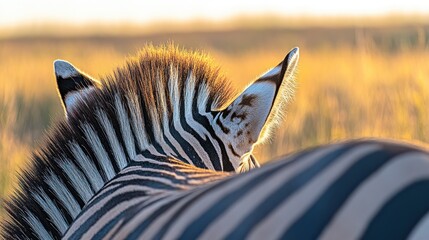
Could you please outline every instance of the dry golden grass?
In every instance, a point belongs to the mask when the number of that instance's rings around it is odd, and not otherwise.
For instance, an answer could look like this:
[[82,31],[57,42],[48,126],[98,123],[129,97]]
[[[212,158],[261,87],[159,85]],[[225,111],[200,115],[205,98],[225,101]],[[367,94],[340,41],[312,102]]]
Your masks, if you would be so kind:
[[56,92],[52,66],[52,61],[58,58],[66,59],[96,78],[111,72],[115,66],[121,64],[126,56],[133,53],[148,41],[156,43],[172,40],[186,48],[202,49],[212,55],[223,68],[237,89],[241,89],[258,75],[279,62],[291,47],[299,44],[301,51],[296,97],[289,107],[287,117],[270,142],[255,149],[258,159],[262,162],[292,151],[314,145],[348,138],[365,137],[385,137],[429,143],[429,75],[428,26],[420,25],[415,28],[381,29],[319,29],[248,31],[240,31],[193,33],[182,33],[119,38],[115,37],[75,38],[60,37],[14,38],[0,40],[0,203],[16,184],[15,172],[27,162],[31,149],[37,147],[38,141],[48,127],[62,117],[62,109]]
[[[271,143],[263,145],[256,149],[257,156],[264,162],[274,156],[278,156],[301,148],[347,138],[376,137],[392,138],[413,141],[429,142],[429,72],[429,56],[427,51],[408,51],[395,54],[385,54],[375,51],[345,48],[339,49],[307,51],[301,48],[297,90],[295,99],[288,110],[287,119],[275,134]],[[256,54],[250,54],[236,58],[220,58],[233,79],[250,79],[260,72],[280,59],[282,55],[277,53],[262,53]],[[250,71],[241,71],[233,64],[239,62]],[[237,80],[236,85],[240,84]]]

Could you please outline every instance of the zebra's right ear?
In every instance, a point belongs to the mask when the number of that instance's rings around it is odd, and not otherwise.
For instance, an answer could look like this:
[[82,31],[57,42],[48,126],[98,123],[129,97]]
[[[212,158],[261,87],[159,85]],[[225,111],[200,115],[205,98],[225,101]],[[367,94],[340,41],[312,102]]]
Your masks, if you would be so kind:
[[99,81],[95,79],[84,73],[70,63],[66,61],[62,60],[55,60],[54,63],[54,70],[57,82],[58,91],[59,91],[65,111],[66,117],[72,112],[80,100],[81,100],[86,96],[92,93],[95,89],[100,87],[101,85]]
[[[240,157],[252,151],[254,145],[264,140],[268,136],[271,129],[279,123],[281,118],[284,114],[286,105],[293,96],[293,91],[295,83],[294,79],[299,57],[299,49],[294,47],[286,56],[283,61],[261,76],[249,86],[224,109],[217,113],[213,124],[225,140],[225,142],[229,141],[227,150],[231,152],[230,156]],[[235,167],[239,164],[235,162]]]

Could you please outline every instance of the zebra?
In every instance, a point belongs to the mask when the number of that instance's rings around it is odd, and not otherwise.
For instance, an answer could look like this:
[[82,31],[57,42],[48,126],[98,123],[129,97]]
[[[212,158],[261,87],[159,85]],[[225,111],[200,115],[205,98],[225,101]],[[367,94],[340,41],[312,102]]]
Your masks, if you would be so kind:
[[[189,165],[173,159],[153,160],[154,156],[140,156],[137,163],[117,176],[97,194],[80,214],[64,235],[65,239],[261,239],[403,239],[426,239],[429,235],[429,152],[421,148],[392,140],[360,139],[322,146],[302,151],[277,160],[246,173],[236,174],[200,169],[201,172],[188,174]],[[155,190],[147,177],[149,169],[162,169],[169,173],[161,177],[175,186],[160,186]],[[146,185],[151,185],[153,191],[151,196],[147,196]],[[201,173],[201,179],[196,180]]]
[[148,46],[142,49],[137,56],[126,61],[124,65],[100,81],[90,76],[65,60],[57,60],[53,63],[59,94],[67,117],[58,123],[47,135],[43,145],[32,155],[31,166],[23,171],[19,178],[19,187],[5,207],[7,216],[2,225],[4,238],[31,238],[56,239],[61,238],[95,194],[103,190],[108,183],[135,164],[144,155],[161,162],[173,159],[192,166],[176,177],[188,179],[182,184],[167,181],[168,170],[148,169],[146,177],[152,179],[151,186],[144,187],[147,197],[157,191],[157,185],[188,188],[186,182],[201,185],[218,178],[205,170],[225,172],[245,172],[260,165],[251,153],[255,145],[265,140],[283,116],[285,107],[293,95],[295,70],[297,66],[299,53],[298,48],[291,49],[284,60],[261,76],[239,94],[234,94],[230,84],[220,70],[206,54],[186,51],[172,45],[158,47]]
[[[92,166],[99,162],[89,157],[99,154],[89,152],[90,140],[83,131],[81,141],[72,145],[79,157],[72,161],[66,161],[71,158],[64,148],[56,160],[62,164],[51,174],[44,187],[37,181],[30,182],[28,175],[26,184],[7,208],[10,218],[4,227],[6,237],[30,238],[99,239],[225,239],[360,239],[426,239],[429,233],[429,153],[426,149],[405,143],[390,140],[370,139],[351,140],[307,149],[275,160],[257,169],[253,155],[246,153],[246,160],[252,162],[247,172],[222,171],[212,168],[203,168],[177,157],[159,154],[160,146],[142,150],[108,181],[102,182],[107,175],[91,173],[91,168],[95,171],[106,172],[99,166]],[[105,99],[97,97],[99,101],[91,102],[92,95],[99,96],[95,84],[83,84],[87,91],[82,99],[64,95],[68,124],[73,121],[74,116],[86,119],[97,115],[97,111],[81,111],[101,102],[106,103]],[[298,49],[293,49],[281,64],[269,71],[253,83],[270,84],[274,76],[281,81],[290,79],[298,59]],[[234,111],[239,105],[226,100],[224,110]],[[119,140],[124,128],[120,124],[112,134]],[[133,129],[132,111],[127,109],[129,129]],[[115,150],[111,148],[106,157],[111,159]],[[282,94],[283,82],[275,85]],[[25,193],[33,194],[34,201],[25,197]],[[236,171],[242,171],[240,163],[235,163]],[[272,106],[269,115],[280,111]],[[93,191],[98,182],[103,183],[97,191]],[[109,129],[100,121],[100,129]],[[133,135],[135,143],[138,147],[138,136]],[[80,104],[73,108],[69,107],[70,103]],[[85,75],[76,80],[85,82]],[[106,137],[107,146],[113,142]],[[277,96],[271,103],[278,104]],[[250,101],[253,107],[259,101]],[[232,128],[223,121],[223,127]],[[218,122],[215,116],[211,121]],[[124,146],[122,152],[128,153]],[[112,106],[118,107],[113,100]]]

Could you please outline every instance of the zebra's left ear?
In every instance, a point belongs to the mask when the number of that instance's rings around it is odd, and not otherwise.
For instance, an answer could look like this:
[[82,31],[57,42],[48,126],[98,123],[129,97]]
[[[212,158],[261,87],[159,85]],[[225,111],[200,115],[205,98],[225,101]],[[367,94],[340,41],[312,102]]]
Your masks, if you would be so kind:
[[253,150],[254,144],[263,140],[267,137],[269,131],[281,118],[284,114],[284,110],[285,105],[293,95],[294,85],[294,75],[299,57],[299,49],[295,48],[290,51],[282,62],[264,74],[260,77],[240,94],[228,107],[220,112],[216,117],[215,122],[230,141],[231,145],[229,147],[232,155],[241,156]]
[[99,81],[94,79],[88,75],[84,73],[70,63],[66,61],[62,60],[55,60],[54,63],[54,70],[57,82],[57,86],[65,109],[66,116],[70,114],[74,109],[80,100],[84,99],[86,96],[91,94],[95,89],[100,87],[101,85]]

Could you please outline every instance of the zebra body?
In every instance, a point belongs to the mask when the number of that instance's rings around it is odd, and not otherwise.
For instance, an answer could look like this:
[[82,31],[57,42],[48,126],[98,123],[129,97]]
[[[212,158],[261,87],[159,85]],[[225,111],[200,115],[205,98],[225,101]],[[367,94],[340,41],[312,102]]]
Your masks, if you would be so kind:
[[[186,171],[193,167],[174,160],[174,167],[167,163],[172,160],[153,161],[153,157],[140,156],[134,165],[126,168],[98,193],[78,217],[65,235],[65,239],[197,239],[348,239],[403,239],[407,237],[414,239],[421,239],[428,236],[429,212],[429,153],[416,147],[380,140],[359,140],[320,147],[295,154],[278,160],[243,174],[227,174],[209,170]],[[148,185],[151,192],[147,197]]]

